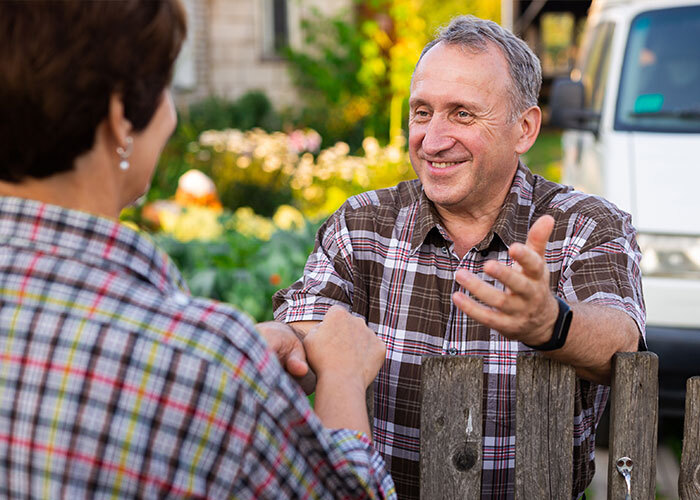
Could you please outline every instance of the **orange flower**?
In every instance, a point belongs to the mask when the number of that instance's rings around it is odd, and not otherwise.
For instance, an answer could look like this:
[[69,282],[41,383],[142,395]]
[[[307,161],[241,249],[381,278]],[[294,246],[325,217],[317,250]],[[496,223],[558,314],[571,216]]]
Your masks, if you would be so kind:
[[270,275],[269,280],[270,284],[274,286],[278,286],[281,282],[281,277],[280,275],[275,273],[275,274]]

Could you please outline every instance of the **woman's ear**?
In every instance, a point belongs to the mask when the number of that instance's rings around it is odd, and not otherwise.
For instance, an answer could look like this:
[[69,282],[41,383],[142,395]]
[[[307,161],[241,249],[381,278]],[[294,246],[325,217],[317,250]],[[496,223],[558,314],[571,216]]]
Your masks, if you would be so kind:
[[127,143],[127,137],[132,135],[132,124],[125,116],[122,95],[117,93],[112,93],[110,97],[107,121],[107,126],[108,132],[112,135],[117,147],[125,148]]
[[541,109],[537,106],[533,106],[522,113],[518,120],[518,132],[520,135],[516,144],[516,151],[518,155],[526,153],[533,145],[539,133],[541,124],[542,116]]

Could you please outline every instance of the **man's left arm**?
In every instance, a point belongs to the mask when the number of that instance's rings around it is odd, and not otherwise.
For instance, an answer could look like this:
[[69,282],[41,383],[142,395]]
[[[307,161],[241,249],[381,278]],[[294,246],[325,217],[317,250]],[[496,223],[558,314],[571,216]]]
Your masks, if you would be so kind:
[[[543,216],[533,224],[525,244],[515,243],[508,249],[515,265],[510,267],[495,261],[488,261],[484,268],[486,273],[499,281],[505,286],[505,290],[499,290],[465,270],[456,272],[456,279],[474,299],[459,291],[453,295],[453,301],[467,315],[507,337],[532,346],[537,346],[546,343],[552,336],[559,312],[559,304],[549,287],[549,274],[544,257],[546,245],[553,229],[554,219],[550,216]],[[544,352],[549,357],[574,366],[579,377],[598,383],[609,384],[612,370],[612,356],[617,352],[636,351],[639,344],[640,332],[636,322],[627,314],[619,309],[591,303],[569,303],[573,316],[564,347]]]

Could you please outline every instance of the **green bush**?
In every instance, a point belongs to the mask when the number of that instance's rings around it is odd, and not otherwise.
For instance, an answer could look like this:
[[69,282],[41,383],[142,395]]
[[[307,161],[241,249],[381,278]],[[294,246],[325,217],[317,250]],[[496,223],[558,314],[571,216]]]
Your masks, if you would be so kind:
[[320,224],[307,223],[302,229],[288,231],[278,230],[267,241],[232,230],[226,231],[221,238],[211,241],[194,240],[183,242],[163,234],[153,236],[159,246],[169,254],[181,271],[191,290],[192,294],[230,303],[249,314],[258,322],[272,319],[271,297],[278,290],[288,286],[301,276],[307,258],[313,249],[315,232]]

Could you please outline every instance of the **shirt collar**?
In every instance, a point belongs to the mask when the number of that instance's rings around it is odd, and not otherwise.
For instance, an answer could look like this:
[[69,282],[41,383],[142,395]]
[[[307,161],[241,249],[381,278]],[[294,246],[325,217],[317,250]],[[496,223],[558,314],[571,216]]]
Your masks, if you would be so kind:
[[0,197],[0,244],[21,247],[81,261],[106,269],[125,269],[152,284],[165,293],[187,290],[182,277],[176,267],[168,257],[156,247],[149,237],[113,220],[78,211],[27,199],[11,197]]
[[[530,221],[534,213],[535,207],[533,202],[535,177],[532,173],[523,163],[519,162],[510,190],[492,228],[483,240],[474,247],[479,251],[485,250],[500,239],[508,248],[515,242],[525,243],[530,225]],[[424,242],[430,232],[434,229],[439,232],[442,227],[440,218],[434,205],[425,195],[425,191],[421,189],[415,229],[411,241],[412,252],[416,251]]]

